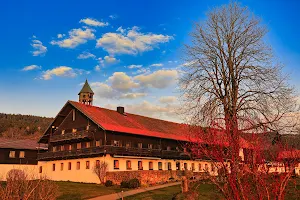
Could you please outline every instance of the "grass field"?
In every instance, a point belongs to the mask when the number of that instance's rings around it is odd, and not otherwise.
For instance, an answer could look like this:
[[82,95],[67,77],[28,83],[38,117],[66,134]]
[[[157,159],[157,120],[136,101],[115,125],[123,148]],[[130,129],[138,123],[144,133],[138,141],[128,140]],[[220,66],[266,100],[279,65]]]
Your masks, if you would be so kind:
[[[178,194],[177,199],[180,200],[185,200],[186,198],[184,195],[180,194],[181,190],[180,186],[178,184],[177,186],[173,186],[161,189],[151,191],[131,196],[124,198],[124,200],[170,200]],[[196,188],[194,188],[197,192],[199,196],[196,200],[217,200],[224,199],[221,194],[218,190],[215,185],[207,183],[202,183]],[[294,179],[292,184],[291,182],[287,188],[285,200],[299,200],[300,198],[300,179]]]
[[[178,185],[177,186],[173,186],[165,188],[155,190],[135,195],[124,198],[124,200],[172,200],[173,197],[181,192],[181,187],[182,186]],[[200,195],[198,199],[201,200],[209,200],[213,199],[216,200],[220,199],[220,195],[213,184],[202,184],[196,189],[198,190]],[[183,196],[179,196],[179,200],[180,199],[184,200],[186,198]]]
[[102,185],[96,184],[80,183],[70,182],[66,182],[60,181],[62,182],[56,182],[59,187],[59,191],[60,195],[59,194],[58,200],[78,200],[90,198],[103,195],[110,194],[123,191],[126,191],[126,189],[122,188],[119,186],[106,187]]

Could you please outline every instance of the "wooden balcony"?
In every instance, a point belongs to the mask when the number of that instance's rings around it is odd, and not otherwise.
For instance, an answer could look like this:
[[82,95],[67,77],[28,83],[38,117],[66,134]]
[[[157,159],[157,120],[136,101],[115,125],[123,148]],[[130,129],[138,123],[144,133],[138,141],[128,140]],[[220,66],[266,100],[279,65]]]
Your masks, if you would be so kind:
[[184,153],[180,151],[165,150],[157,149],[139,148],[135,148],[119,147],[107,145],[102,146],[98,147],[93,147],[80,149],[68,151],[48,152],[38,154],[38,160],[55,160],[75,158],[86,157],[93,157],[106,154],[117,155],[122,156],[126,156],[149,157],[154,157],[170,159],[189,159],[189,157]]
[[79,131],[72,133],[68,133],[57,135],[52,135],[50,138],[50,142],[57,142],[69,140],[75,140],[87,138],[93,138],[93,132],[85,130],[81,130],[83,131]]

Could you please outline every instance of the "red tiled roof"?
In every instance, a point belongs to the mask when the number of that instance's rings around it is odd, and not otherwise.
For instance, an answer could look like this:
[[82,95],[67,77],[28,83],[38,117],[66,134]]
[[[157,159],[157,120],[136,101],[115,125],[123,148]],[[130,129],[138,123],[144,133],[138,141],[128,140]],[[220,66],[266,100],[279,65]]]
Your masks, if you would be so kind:
[[128,113],[125,115],[121,114],[116,111],[98,107],[94,106],[87,105],[73,101],[69,101],[71,104],[92,120],[101,127],[106,130],[127,133],[156,137],[187,141],[189,141],[187,135],[188,131],[188,127],[186,124],[182,124],[161,120],[147,117]]
[[36,140],[26,139],[12,139],[0,138],[0,148],[4,148],[21,149],[25,149],[36,150],[38,147],[43,148],[47,148],[47,146],[43,144],[40,144],[40,146]]
[[[94,106],[87,105],[73,101],[69,101],[70,103],[97,124],[101,127],[106,130],[127,133],[154,137],[170,139],[182,141],[193,141],[200,142],[199,139],[196,140],[191,137],[190,133],[190,129],[188,125],[157,119],[147,117],[128,113],[125,115],[121,114],[116,111],[98,107]],[[245,139],[241,138],[240,139],[241,146],[249,149],[250,145]],[[224,140],[220,141],[223,145],[226,145]]]

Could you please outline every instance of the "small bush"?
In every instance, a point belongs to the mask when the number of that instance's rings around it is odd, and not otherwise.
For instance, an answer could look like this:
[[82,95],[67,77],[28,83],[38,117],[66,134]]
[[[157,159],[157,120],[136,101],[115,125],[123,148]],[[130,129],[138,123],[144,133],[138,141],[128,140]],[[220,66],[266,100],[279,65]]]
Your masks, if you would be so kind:
[[136,188],[140,187],[140,181],[136,178],[129,180],[128,184],[128,188]]
[[113,182],[111,180],[107,180],[105,183],[106,188],[107,187],[109,187],[113,186]]
[[123,188],[128,188],[129,186],[128,182],[126,181],[122,181],[120,185],[122,189]]

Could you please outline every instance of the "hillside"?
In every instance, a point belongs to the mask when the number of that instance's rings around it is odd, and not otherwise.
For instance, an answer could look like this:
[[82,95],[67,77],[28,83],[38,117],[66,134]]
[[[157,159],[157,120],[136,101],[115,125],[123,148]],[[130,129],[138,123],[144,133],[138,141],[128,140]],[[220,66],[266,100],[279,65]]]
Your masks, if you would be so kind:
[[52,122],[53,118],[41,117],[29,115],[14,114],[10,114],[0,113],[0,137],[11,138],[19,138],[17,139],[29,138],[36,139],[40,137],[48,126]]

